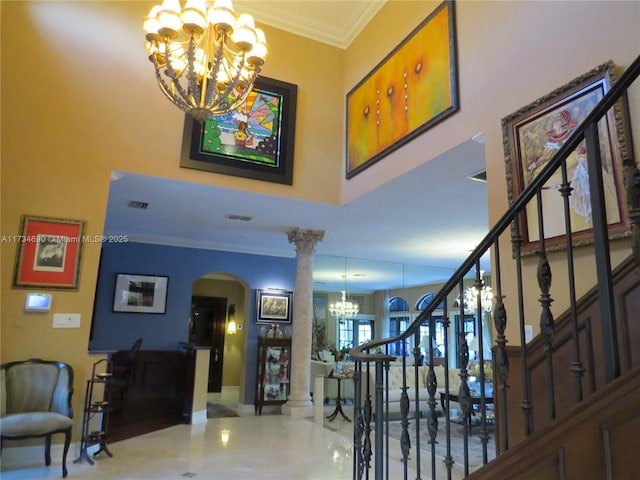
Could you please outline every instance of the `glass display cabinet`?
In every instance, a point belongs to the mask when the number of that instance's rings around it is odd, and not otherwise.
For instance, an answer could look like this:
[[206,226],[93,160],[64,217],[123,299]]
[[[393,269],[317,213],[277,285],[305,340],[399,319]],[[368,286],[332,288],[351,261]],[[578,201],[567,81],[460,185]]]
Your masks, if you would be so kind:
[[255,402],[255,414],[261,415],[263,405],[280,405],[286,402],[289,394],[290,378],[290,366],[291,338],[286,337],[276,338],[272,338],[261,336],[259,338],[259,349],[257,359],[257,370]]

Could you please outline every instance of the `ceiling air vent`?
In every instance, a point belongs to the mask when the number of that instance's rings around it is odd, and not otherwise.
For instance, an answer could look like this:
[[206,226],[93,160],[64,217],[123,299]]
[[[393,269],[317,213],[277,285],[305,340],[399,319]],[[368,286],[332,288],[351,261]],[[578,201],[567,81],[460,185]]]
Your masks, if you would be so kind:
[[486,135],[484,131],[473,136],[472,139],[473,140],[480,144],[484,144],[486,139]]
[[130,208],[140,209],[144,210],[148,208],[149,204],[148,202],[130,200],[127,205]]
[[486,174],[486,170],[482,170],[478,172],[468,176],[467,178],[474,181],[485,182],[486,184],[487,179]]
[[233,214],[229,214],[224,217],[231,220],[243,221],[247,222],[252,220],[252,217],[250,216]]

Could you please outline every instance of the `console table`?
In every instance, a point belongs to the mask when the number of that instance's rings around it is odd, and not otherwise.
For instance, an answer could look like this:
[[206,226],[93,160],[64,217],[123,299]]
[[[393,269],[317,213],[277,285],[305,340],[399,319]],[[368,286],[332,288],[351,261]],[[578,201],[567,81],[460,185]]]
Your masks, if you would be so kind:
[[351,422],[351,421],[344,412],[342,408],[341,389],[341,383],[343,379],[348,379],[353,380],[353,376],[341,375],[334,375],[324,376],[328,379],[333,379],[338,382],[337,387],[336,405],[333,413],[327,417],[329,421],[333,421],[339,413],[346,421]]

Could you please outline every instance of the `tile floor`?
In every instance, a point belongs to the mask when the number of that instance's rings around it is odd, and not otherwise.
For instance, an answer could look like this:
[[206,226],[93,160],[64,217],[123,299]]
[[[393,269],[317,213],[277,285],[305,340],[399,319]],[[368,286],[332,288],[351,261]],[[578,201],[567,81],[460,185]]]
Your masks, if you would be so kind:
[[[339,417],[326,428],[315,423],[310,419],[293,418],[278,414],[268,414],[263,411],[263,416],[256,416],[252,413],[233,418],[210,419],[207,423],[198,425],[180,425],[109,445],[113,458],[101,454],[93,467],[85,461],[78,464],[73,463],[79,452],[70,450],[68,461],[69,479],[113,480],[166,479],[197,478],[216,480],[250,479],[255,480],[352,480],[352,424]],[[34,465],[16,470],[2,471],[2,480],[61,479],[60,460],[53,457],[51,467],[46,467],[34,458]],[[213,395],[210,399],[233,407],[237,405],[237,398]],[[225,446],[220,439],[222,430],[229,430],[229,441]],[[394,476],[396,465],[392,465],[392,478],[401,478],[399,462]],[[332,413],[334,406],[325,406],[327,414]],[[351,417],[352,409],[346,406],[345,411]]]

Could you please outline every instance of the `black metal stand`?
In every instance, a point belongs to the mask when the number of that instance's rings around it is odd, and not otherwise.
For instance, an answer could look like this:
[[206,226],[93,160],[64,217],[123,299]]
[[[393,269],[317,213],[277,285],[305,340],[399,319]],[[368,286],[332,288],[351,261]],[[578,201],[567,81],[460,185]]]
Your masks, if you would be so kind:
[[[110,404],[106,399],[107,391],[106,387],[111,378],[111,373],[96,373],[96,367],[101,363],[106,361],[106,359],[101,359],[93,365],[92,375],[91,379],[87,380],[87,385],[85,394],[83,423],[80,455],[74,460],[74,464],[86,460],[89,464],[94,465],[94,461],[88,452],[88,448],[95,445],[99,445],[99,449],[93,454],[93,458],[103,451],[110,457],[114,456],[107,447],[107,433],[109,420]],[[102,414],[102,430],[98,431],[91,431],[90,421],[98,414]],[[101,384],[104,386],[102,400],[94,400],[94,387]]]

